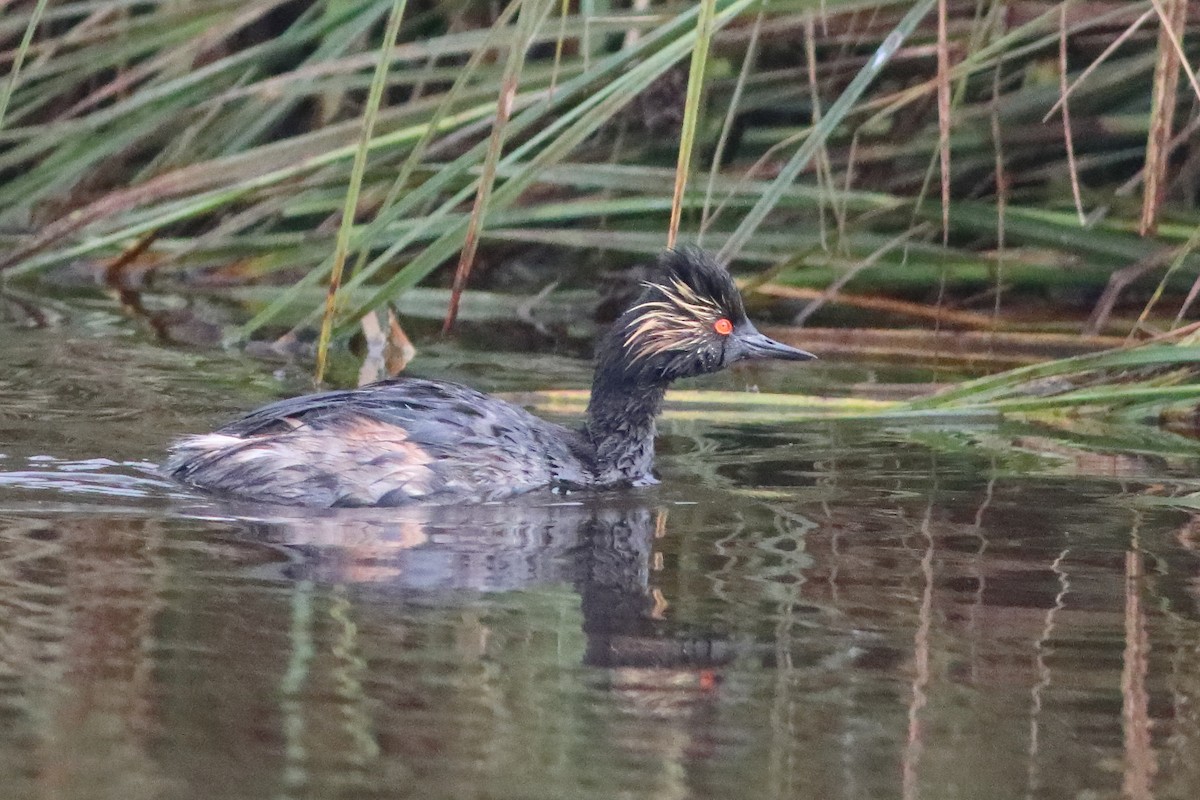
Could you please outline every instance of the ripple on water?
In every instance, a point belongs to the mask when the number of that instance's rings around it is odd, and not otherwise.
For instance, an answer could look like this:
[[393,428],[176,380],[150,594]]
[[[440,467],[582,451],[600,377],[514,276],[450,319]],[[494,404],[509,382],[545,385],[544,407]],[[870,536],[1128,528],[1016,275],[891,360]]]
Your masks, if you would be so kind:
[[111,338],[102,345],[39,344],[53,370],[76,364],[89,389],[62,394],[29,364],[3,377],[13,412],[0,421],[0,768],[7,797],[95,798],[440,797],[1040,797],[1192,797],[1200,788],[1200,658],[1196,525],[1187,513],[1143,507],[1143,494],[1188,489],[1189,459],[1033,447],[1034,440],[995,429],[933,432],[826,423],[772,428],[668,423],[662,485],[648,491],[568,498],[533,497],[493,506],[325,512],[220,503],[160,479],[152,463],[175,432],[204,430],[234,409],[255,406],[274,390],[227,379],[254,371],[235,357],[202,359]]

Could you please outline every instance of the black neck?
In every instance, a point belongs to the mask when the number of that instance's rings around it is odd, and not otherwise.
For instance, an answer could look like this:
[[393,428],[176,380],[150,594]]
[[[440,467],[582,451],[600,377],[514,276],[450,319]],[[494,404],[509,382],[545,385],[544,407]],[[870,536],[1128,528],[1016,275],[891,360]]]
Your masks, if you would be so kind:
[[597,370],[588,407],[586,432],[594,450],[597,480],[600,485],[653,483],[652,471],[654,456],[655,418],[660,411],[666,388],[666,382],[648,382],[642,376],[630,375],[618,369],[606,369],[603,361]]

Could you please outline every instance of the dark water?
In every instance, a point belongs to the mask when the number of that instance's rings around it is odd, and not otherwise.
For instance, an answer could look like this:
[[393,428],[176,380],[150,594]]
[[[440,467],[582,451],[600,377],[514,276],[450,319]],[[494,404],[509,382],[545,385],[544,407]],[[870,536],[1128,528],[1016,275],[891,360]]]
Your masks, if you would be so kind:
[[[1186,512],[1152,505],[1148,499],[1188,490],[1200,464],[1187,442],[1148,431],[1094,434],[1088,449],[1028,427],[907,428],[822,423],[768,427],[665,423],[660,488],[622,495],[530,499],[500,506],[386,512],[292,512],[217,504],[157,480],[150,465],[176,433],[198,431],[301,383],[239,356],[162,349],[99,313],[66,332],[4,329],[0,354],[0,794],[5,798],[615,798],[1189,798],[1200,796],[1200,529]],[[579,362],[444,354],[430,368],[484,386],[576,385],[587,373]],[[730,376],[723,385],[784,379],[773,373]]]

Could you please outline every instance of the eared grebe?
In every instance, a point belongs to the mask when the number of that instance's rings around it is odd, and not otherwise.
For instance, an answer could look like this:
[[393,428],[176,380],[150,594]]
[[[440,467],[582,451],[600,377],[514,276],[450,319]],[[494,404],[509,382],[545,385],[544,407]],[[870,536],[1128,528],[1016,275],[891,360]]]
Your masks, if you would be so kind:
[[177,442],[164,469],[173,477],[196,487],[249,500],[308,506],[394,506],[416,502],[484,502],[547,487],[591,488],[652,485],[655,424],[667,386],[676,379],[712,373],[740,360],[763,358],[807,360],[816,356],[765,337],[747,320],[741,297],[727,270],[698,248],[666,251],[659,261],[661,278],[649,283],[635,304],[619,318],[601,342],[585,426],[579,431],[550,423],[504,401],[457,384],[413,378],[387,380],[357,389],[321,393],[275,402],[210,434],[189,437]]

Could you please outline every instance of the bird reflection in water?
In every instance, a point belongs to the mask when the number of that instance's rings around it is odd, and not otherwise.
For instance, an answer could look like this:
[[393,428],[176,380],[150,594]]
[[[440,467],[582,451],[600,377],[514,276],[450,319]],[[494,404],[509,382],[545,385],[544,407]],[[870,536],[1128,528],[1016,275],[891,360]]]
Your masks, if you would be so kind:
[[[726,641],[704,633],[694,633],[669,620],[666,599],[652,579],[655,544],[666,537],[667,508],[636,503],[630,497],[607,497],[578,502],[548,502],[536,499],[479,506],[336,510],[327,512],[295,511],[269,506],[269,517],[248,516],[251,536],[287,550],[289,578],[359,585],[426,602],[445,602],[463,592],[507,592],[559,584],[570,584],[581,599],[582,626],[587,642],[583,663],[589,666],[707,669],[726,663],[732,656]],[[704,686],[716,685],[712,674],[697,679]]]
[[[628,721],[609,725],[607,735],[629,753],[659,753],[666,763],[710,757],[713,743],[696,731],[708,729],[720,701],[721,671],[736,656],[730,641],[671,618],[671,608],[654,579],[663,560],[661,545],[668,541],[668,508],[640,503],[628,496],[611,495],[578,503],[552,503],[528,498],[499,505],[348,510],[279,516],[279,507],[270,507],[272,519],[256,521],[246,533],[287,551],[289,579],[342,585],[361,594],[362,614],[373,616],[364,606],[378,610],[408,604],[417,615],[420,607],[462,604],[465,614],[478,607],[479,595],[569,586],[578,596],[584,642],[580,665],[598,669],[586,681],[609,698],[612,710]],[[487,650],[487,624],[479,629],[479,646]],[[410,626],[400,622],[396,635]]]

